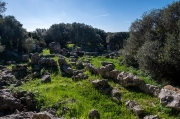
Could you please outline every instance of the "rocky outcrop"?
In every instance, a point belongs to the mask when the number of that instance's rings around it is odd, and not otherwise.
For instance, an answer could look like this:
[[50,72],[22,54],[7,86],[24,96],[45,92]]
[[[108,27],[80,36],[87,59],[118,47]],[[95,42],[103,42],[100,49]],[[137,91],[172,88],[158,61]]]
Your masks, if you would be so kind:
[[60,48],[61,50],[60,44],[57,42],[51,42],[49,45],[50,54],[51,53],[60,53]]
[[163,87],[160,92],[158,96],[160,100],[161,104],[163,104],[165,106],[170,107],[176,110],[180,111],[180,89],[177,88],[170,85],[166,85],[168,86]]
[[142,109],[138,103],[134,101],[128,100],[130,101],[128,101],[125,103],[126,107],[128,110],[133,111],[136,116],[141,117],[143,115],[144,111],[144,109]]
[[91,110],[88,115],[89,117],[89,119],[100,119],[100,112],[99,114],[98,110]]

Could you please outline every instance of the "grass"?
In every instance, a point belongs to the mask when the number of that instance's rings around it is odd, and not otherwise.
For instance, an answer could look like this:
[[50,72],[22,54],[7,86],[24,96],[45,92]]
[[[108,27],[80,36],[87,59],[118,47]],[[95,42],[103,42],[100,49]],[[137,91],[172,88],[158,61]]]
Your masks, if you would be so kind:
[[[175,113],[169,108],[167,108],[161,105],[158,98],[144,93],[134,88],[125,88],[115,83],[111,80],[109,80],[109,84],[114,88],[119,89],[121,94],[121,103],[115,102],[110,95],[106,95],[100,92],[92,87],[91,81],[95,79],[101,79],[101,77],[97,75],[91,75],[89,71],[86,71],[89,77],[87,80],[78,81],[74,81],[70,78],[64,77],[58,74],[52,74],[51,76],[52,82],[45,84],[40,82],[40,79],[34,79],[27,83],[23,83],[21,87],[13,88],[13,90],[26,90],[34,92],[36,96],[38,103],[38,107],[42,110],[49,108],[56,108],[58,117],[64,117],[68,119],[75,117],[78,119],[88,119],[88,114],[91,109],[97,109],[100,113],[101,119],[134,119],[136,118],[134,114],[126,109],[125,104],[126,100],[133,100],[138,102],[145,111],[145,115],[157,115],[162,118],[171,119],[177,119],[179,115]],[[141,71],[120,64],[120,58],[116,59],[108,59],[104,57],[91,57],[89,59],[91,63],[97,67],[101,66],[101,61],[106,61],[114,63],[117,70],[129,72],[135,74],[141,78],[147,83],[158,85],[158,84]],[[47,53],[47,51],[43,51],[43,53]],[[88,57],[84,57],[85,61]]]

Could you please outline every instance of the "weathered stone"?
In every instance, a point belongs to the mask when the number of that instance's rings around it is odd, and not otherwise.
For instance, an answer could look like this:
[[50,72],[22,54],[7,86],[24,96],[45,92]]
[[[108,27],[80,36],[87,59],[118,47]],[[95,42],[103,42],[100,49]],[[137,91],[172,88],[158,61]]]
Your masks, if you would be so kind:
[[41,82],[46,83],[51,82],[51,78],[50,75],[44,75],[41,80]]
[[1,119],[33,119],[31,118],[34,113],[35,112],[20,112],[20,113],[8,115],[1,117],[0,118]]
[[112,88],[112,86],[111,88],[109,84],[108,83],[108,79],[104,79],[100,80],[99,79],[97,80],[92,81],[92,85],[101,92],[104,93],[106,93],[107,94],[111,92]]
[[57,42],[51,42],[49,45],[50,54],[51,53],[60,53],[60,48],[61,48],[59,43]]
[[168,85],[163,88],[161,90],[158,96],[160,100],[161,104],[163,104],[165,106],[170,107],[179,111],[180,111],[180,89],[174,87],[170,85]]
[[162,119],[160,118],[156,115],[149,115],[147,116],[146,116],[142,119]]
[[141,115],[145,112],[144,111],[137,102],[129,100],[129,102],[128,100],[125,104],[127,109],[133,111],[135,115],[141,117],[139,116],[143,116]]
[[58,62],[60,66],[67,65],[68,65],[65,59],[66,58],[60,58],[59,57]]
[[113,89],[111,92],[111,94],[114,100],[118,102],[120,101],[121,97],[120,91],[116,89]]
[[115,70],[113,70],[109,72],[109,78],[114,79],[112,80],[117,81],[117,77],[120,72],[121,71]]
[[32,116],[32,119],[58,119],[60,118],[56,117],[50,113],[45,111],[45,112],[34,113]]
[[90,72],[94,74],[98,74],[98,69],[91,64],[92,63],[89,63],[85,64],[86,69],[90,71]]
[[88,115],[89,115],[89,118],[92,119],[100,119],[100,115],[98,111],[99,110],[91,110]]
[[4,74],[0,76],[0,89],[1,89],[5,86],[9,86],[11,84],[16,84],[17,82],[17,81],[14,75],[10,74]]
[[160,89],[156,86],[148,84],[142,83],[139,85],[139,89],[146,93],[156,96],[158,96],[159,92],[160,94]]
[[144,82],[144,81],[134,75],[129,73],[128,73],[123,72],[119,73],[117,77],[117,81],[123,86],[126,87],[133,86],[137,87]]
[[87,79],[89,77],[83,73],[79,73],[77,74],[72,76],[72,79],[77,81],[78,80]]

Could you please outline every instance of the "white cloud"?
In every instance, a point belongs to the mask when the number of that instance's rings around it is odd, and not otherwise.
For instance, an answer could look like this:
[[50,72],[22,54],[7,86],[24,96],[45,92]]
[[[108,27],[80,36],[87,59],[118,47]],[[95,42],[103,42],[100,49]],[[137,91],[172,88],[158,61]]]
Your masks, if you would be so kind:
[[109,14],[104,14],[102,15],[90,17],[92,18],[101,17],[105,17],[111,15]]

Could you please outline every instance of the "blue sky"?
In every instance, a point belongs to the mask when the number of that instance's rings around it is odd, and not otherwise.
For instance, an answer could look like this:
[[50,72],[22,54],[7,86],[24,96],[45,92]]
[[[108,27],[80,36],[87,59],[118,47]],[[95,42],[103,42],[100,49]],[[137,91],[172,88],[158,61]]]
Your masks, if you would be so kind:
[[107,32],[113,32],[128,31],[129,28],[132,22],[138,18],[140,18],[143,13],[150,10],[154,8],[162,8],[169,4],[173,2],[173,0],[2,0],[8,3],[6,6],[8,8],[4,15],[13,15],[16,19],[22,23],[24,28],[28,31],[33,31],[37,28],[49,28],[52,24],[59,23],[71,23],[75,22],[84,23],[103,30]]

